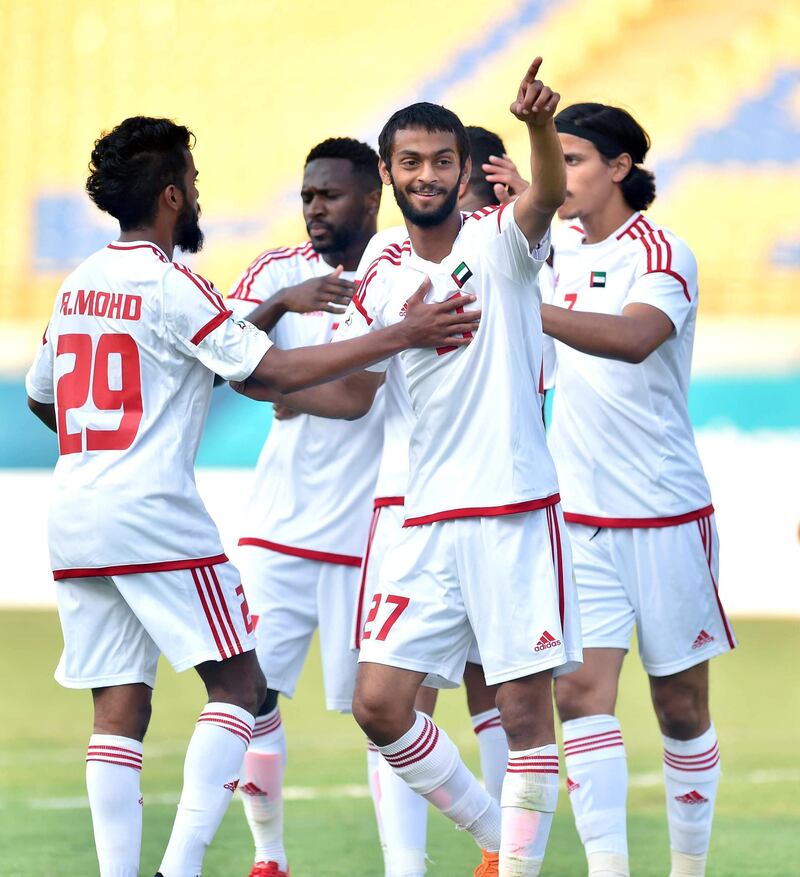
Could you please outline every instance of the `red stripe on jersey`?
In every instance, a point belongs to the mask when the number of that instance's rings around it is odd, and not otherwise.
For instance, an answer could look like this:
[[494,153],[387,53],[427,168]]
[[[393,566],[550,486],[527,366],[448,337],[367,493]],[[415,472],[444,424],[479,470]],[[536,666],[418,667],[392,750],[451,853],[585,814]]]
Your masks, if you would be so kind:
[[559,520],[555,507],[547,509],[547,513],[552,526],[551,543],[555,536],[555,551],[553,558],[557,581],[560,619],[562,631],[564,630],[565,600],[563,556]]
[[254,537],[241,537],[238,542],[239,546],[247,545],[259,547],[297,557],[318,561],[356,567],[360,567],[362,563],[362,557],[311,550],[299,547],[289,546]]
[[712,504],[701,509],[674,516],[646,518],[618,518],[595,516],[565,512],[564,517],[567,522],[597,527],[636,528],[655,528],[679,525],[693,521],[706,516],[714,512]]
[[81,578],[170,571],[200,568],[202,566],[210,566],[230,561],[224,553],[204,558],[176,560],[153,563],[132,564],[91,568],[65,569],[53,570],[53,576],[55,580],[59,580],[71,578]]
[[204,279],[194,273],[185,266],[179,263],[173,263],[174,267],[194,284],[214,307],[221,312],[226,310],[222,297],[213,290],[213,286]]
[[167,263],[170,261],[160,249],[154,245],[148,244],[136,244],[132,246],[123,246],[116,244],[109,244],[107,248],[118,251],[125,251],[143,248],[148,249],[155,253],[162,262]]
[[390,506],[399,506],[405,504],[404,496],[397,496],[395,497],[379,497],[374,499],[374,508],[378,508]]
[[404,528],[422,525],[440,521],[471,517],[490,517],[515,514],[547,508],[560,502],[560,494],[555,494],[549,497],[498,506],[465,508],[442,511],[430,515],[407,518],[404,523]]
[[477,211],[471,213],[464,217],[464,222],[471,220],[471,219],[480,220],[497,212],[505,208],[509,202],[505,205],[495,205],[484,207]]
[[305,244],[289,248],[278,248],[264,252],[251,263],[231,296],[234,298],[247,300],[252,288],[253,283],[258,275],[269,265],[275,262],[299,256],[310,262],[319,261],[319,256],[314,249],[310,241]]
[[208,335],[221,325],[227,321],[227,319],[233,315],[233,311],[227,310],[213,318],[194,335],[190,343],[196,346],[200,344]]
[[504,211],[512,202],[510,201],[504,204],[496,211],[498,231],[499,233],[501,230],[501,218]]
[[645,274],[663,273],[671,277],[679,282],[682,288],[683,293],[687,301],[691,302],[691,298],[686,280],[680,275],[674,271],[662,269],[657,269],[655,270],[648,270]]
[[356,620],[354,636],[354,645],[355,649],[360,649],[361,641],[361,635],[363,628],[363,611],[366,588],[366,581],[370,556],[375,533],[378,523],[380,517],[381,507],[376,505],[373,510],[361,572],[356,611]]

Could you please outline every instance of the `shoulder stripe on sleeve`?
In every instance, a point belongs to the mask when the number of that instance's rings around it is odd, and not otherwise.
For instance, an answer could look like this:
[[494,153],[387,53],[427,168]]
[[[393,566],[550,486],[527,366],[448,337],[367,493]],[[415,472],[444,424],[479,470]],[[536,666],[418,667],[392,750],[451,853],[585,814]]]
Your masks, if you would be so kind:
[[644,248],[647,254],[647,269],[645,274],[663,273],[678,281],[687,300],[691,303],[691,297],[686,279],[672,269],[672,248],[662,230],[658,229],[642,235],[637,238]]
[[205,279],[197,275],[185,266],[180,263],[172,262],[173,266],[193,283],[213,306],[222,313],[226,311],[222,298]]
[[191,340],[192,345],[198,345],[213,331],[225,322],[228,318],[232,316],[233,312],[228,310],[214,317],[207,323],[195,334]]
[[504,211],[508,205],[512,203],[510,200],[498,208],[496,213],[497,219],[497,223],[498,231],[501,231],[501,218]]
[[250,297],[254,280],[267,266],[275,262],[296,257],[300,257],[310,262],[317,262],[320,258],[310,242],[294,247],[286,247],[268,250],[263,253],[254,260],[245,272],[236,288],[230,297],[260,303],[260,299]]
[[369,315],[364,305],[365,298],[369,285],[378,273],[378,269],[381,262],[386,262],[396,267],[401,265],[402,256],[411,252],[410,238],[401,245],[393,244],[388,245],[368,267],[352,299],[356,308],[364,318],[368,325],[372,324],[373,320]]
[[464,223],[470,220],[479,220],[503,210],[501,209],[507,205],[492,205],[480,209],[468,215],[464,216]]

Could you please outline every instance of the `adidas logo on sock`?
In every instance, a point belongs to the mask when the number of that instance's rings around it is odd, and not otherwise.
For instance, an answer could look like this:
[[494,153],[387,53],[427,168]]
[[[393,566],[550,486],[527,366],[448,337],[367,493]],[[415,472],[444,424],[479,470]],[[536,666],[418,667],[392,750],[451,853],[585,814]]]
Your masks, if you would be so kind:
[[580,784],[573,781],[568,775],[567,780],[567,790],[570,794],[574,791],[580,788]]
[[691,805],[708,803],[708,799],[695,790],[693,790],[683,795],[675,796],[675,800],[679,802]]
[[233,794],[236,790],[239,783],[239,779],[224,784],[224,788],[228,790]]
[[534,648],[534,652],[538,652],[562,645],[561,640],[554,638],[546,629]]
[[239,787],[242,793],[252,797],[267,797],[267,793],[261,789],[253,782],[249,782]]
[[692,649],[695,650],[700,648],[716,640],[715,638],[704,630],[701,630],[699,634],[692,645]]

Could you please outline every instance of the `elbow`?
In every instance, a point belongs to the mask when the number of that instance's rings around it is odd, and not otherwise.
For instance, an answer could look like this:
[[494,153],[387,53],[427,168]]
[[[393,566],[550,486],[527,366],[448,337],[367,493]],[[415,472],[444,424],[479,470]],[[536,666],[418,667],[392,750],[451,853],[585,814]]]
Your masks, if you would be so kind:
[[638,341],[628,345],[621,353],[620,359],[631,364],[640,364],[646,360],[652,352],[653,348],[649,343]]
[[371,410],[371,400],[357,400],[350,408],[343,418],[344,419],[350,421],[355,421],[365,416]]

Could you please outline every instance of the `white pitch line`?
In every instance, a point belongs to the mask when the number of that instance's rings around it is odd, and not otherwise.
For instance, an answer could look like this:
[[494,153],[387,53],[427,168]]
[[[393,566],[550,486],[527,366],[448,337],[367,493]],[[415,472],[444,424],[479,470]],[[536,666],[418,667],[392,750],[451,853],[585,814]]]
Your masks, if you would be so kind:
[[[284,790],[284,799],[290,801],[311,801],[329,799],[365,799],[369,797],[369,788],[365,785],[339,785],[337,786],[287,786]],[[754,771],[750,773],[726,775],[725,781],[738,784],[757,785],[785,783],[800,783],[800,770],[784,770],[777,769]],[[9,806],[22,803],[35,810],[64,810],[87,809],[89,805],[88,798],[84,796],[43,798],[33,798],[19,802],[3,801],[0,807]],[[629,775],[629,783],[631,787],[645,788],[658,787],[664,783],[661,773],[649,772]],[[175,806],[177,802],[177,795],[171,793],[145,794],[145,806]]]

